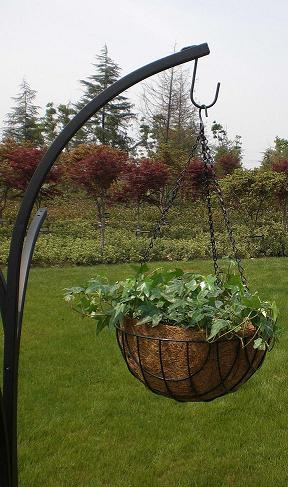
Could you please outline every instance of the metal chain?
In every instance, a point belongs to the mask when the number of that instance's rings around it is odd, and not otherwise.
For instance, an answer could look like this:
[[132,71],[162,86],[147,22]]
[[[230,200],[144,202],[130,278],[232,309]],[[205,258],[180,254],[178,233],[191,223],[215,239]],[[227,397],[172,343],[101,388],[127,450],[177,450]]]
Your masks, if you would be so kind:
[[197,148],[200,142],[205,172],[205,176],[204,180],[207,205],[211,247],[215,274],[219,285],[221,282],[220,271],[218,263],[218,258],[213,217],[211,194],[211,180],[216,191],[224,219],[225,224],[229,239],[233,252],[233,256],[237,264],[238,270],[243,283],[247,288],[247,282],[241,262],[233,233],[231,224],[220,187],[215,172],[215,164],[208,144],[208,140],[205,135],[205,130],[201,115],[201,107],[199,111],[200,124],[199,133],[190,153],[187,161],[183,169],[177,178],[173,187],[168,193],[165,204],[162,209],[159,220],[155,225],[153,231],[149,244],[140,260],[141,264],[145,263],[148,259],[150,253],[165,221],[168,212],[172,206],[176,198],[192,158],[195,156]]
[[161,211],[160,217],[154,227],[153,232],[149,244],[140,260],[142,264],[146,262],[153,247],[154,243],[158,236],[164,223],[168,212],[172,206],[176,198],[188,168],[192,158],[195,156],[199,143],[201,139],[201,134],[199,133],[189,155],[188,159],[183,169],[177,178],[175,183],[173,187],[169,192],[167,196],[165,204]]
[[206,155],[206,151],[207,147],[205,146],[204,141],[203,134],[205,138],[202,122],[200,125],[200,131],[199,131],[204,168],[204,188],[207,204],[208,218],[210,234],[210,241],[212,253],[213,262],[214,270],[216,277],[217,282],[220,286],[221,280],[220,271],[218,263],[217,247],[216,245],[212,206],[210,184],[211,174],[210,165],[208,166]]
[[219,267],[217,261],[217,254],[213,219],[212,212],[210,185],[211,180],[216,191],[222,212],[228,236],[233,252],[233,256],[237,264],[238,270],[243,283],[247,288],[247,281],[241,261],[233,233],[232,227],[225,204],[220,186],[215,173],[215,164],[208,143],[208,141],[205,135],[204,125],[201,116],[201,111],[200,114],[200,137],[203,161],[205,167],[206,181],[205,183],[207,187],[206,191],[211,240],[212,253],[213,257],[215,272],[218,281],[220,278]]

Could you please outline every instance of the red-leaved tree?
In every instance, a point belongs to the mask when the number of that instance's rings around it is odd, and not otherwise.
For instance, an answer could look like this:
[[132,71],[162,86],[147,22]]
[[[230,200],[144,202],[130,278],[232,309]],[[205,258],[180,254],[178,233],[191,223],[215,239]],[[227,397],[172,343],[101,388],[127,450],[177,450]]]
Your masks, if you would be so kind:
[[95,201],[99,219],[99,224],[101,244],[101,251],[103,255],[105,243],[106,211],[106,207],[109,196],[109,192],[111,187],[118,179],[125,169],[128,158],[128,155],[123,151],[103,145],[98,146],[94,145],[90,153],[82,159],[76,161],[66,165],[67,174],[73,182],[84,189],[86,193],[93,197]]
[[141,203],[146,202],[155,205],[161,209],[164,201],[164,190],[171,177],[171,169],[166,165],[160,161],[145,158],[138,161],[132,160],[127,165],[121,177],[121,183],[114,193],[114,199],[124,202],[132,201],[136,203],[137,217],[137,228],[139,231],[140,209]]
[[[43,155],[44,151],[45,150],[32,147],[19,147],[9,153],[6,157],[10,168],[9,175],[8,175],[10,187],[15,190],[19,190],[21,195],[24,192],[36,169]],[[40,207],[42,198],[45,197],[50,198],[56,195],[58,192],[57,186],[61,177],[61,172],[58,166],[54,166],[48,175],[41,189],[36,202],[37,207]]]
[[215,167],[217,176],[218,178],[222,178],[228,175],[230,175],[237,169],[241,168],[241,160],[238,152],[236,151],[231,150],[230,152],[226,151],[228,152],[222,154],[220,153],[216,159],[216,163]]
[[7,139],[0,144],[0,218],[2,222],[3,215],[9,196],[11,195],[12,189],[10,181],[13,171],[7,159],[7,154],[14,150],[17,146],[16,142],[12,139]]
[[284,160],[279,160],[279,161],[274,163],[272,166],[272,170],[276,172],[282,173],[286,173],[284,174],[288,175],[288,160],[286,159],[282,159]]
[[207,178],[210,179],[211,175],[211,171],[208,167],[207,172],[203,162],[198,158],[193,158],[190,163],[186,171],[182,186],[182,193],[187,199],[187,197],[194,201],[204,194],[206,188],[205,184]]

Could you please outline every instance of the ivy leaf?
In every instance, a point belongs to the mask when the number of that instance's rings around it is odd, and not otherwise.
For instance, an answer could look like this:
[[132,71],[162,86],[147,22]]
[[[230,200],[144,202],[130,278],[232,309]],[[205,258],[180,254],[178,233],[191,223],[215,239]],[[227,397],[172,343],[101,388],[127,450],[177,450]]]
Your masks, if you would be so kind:
[[79,294],[85,291],[85,288],[78,286],[74,286],[76,287],[67,288],[63,291],[65,291],[65,297],[66,295],[75,294]]
[[253,295],[248,297],[243,298],[243,300],[242,301],[245,306],[252,309],[258,309],[261,303],[259,296],[256,294]]
[[152,321],[152,325],[153,327],[159,325],[160,321],[161,323],[162,318],[162,314],[155,314],[154,316],[153,314]]
[[148,301],[149,302],[142,303],[144,304],[141,303],[138,308],[141,313],[142,316],[149,316],[151,317],[159,312],[158,308],[153,304]]
[[102,317],[97,319],[96,330],[96,335],[98,336],[103,329],[108,326],[109,326],[109,316],[102,316]]
[[210,340],[214,338],[222,330],[226,329],[230,325],[230,321],[229,320],[219,319],[214,319],[212,325],[210,335],[209,334],[208,340]]
[[199,285],[195,279],[190,280],[192,281],[186,283],[185,286],[188,291],[192,292],[196,290]]
[[121,321],[122,317],[123,319],[125,308],[125,304],[123,303],[118,303],[115,307],[114,311],[114,315],[113,319],[115,323]]
[[258,338],[254,341],[253,348],[255,349],[264,350],[266,349],[266,345],[264,340],[260,337]]
[[64,300],[69,303],[70,302],[74,300],[75,300],[75,296],[72,294],[68,293],[64,295]]
[[139,320],[136,325],[142,325],[148,323],[152,321],[152,317],[150,316],[145,316],[145,317]]
[[192,310],[194,311],[187,314],[191,317],[190,326],[194,326],[198,323],[203,319],[205,315],[203,313],[201,309],[195,309],[197,310]]
[[137,291],[139,291],[143,293],[146,297],[149,297],[150,293],[150,286],[148,282],[143,282],[142,284],[138,286]]
[[230,275],[227,279],[227,280],[224,286],[226,288],[224,289],[229,289],[234,293],[239,293],[243,294],[245,288],[241,280],[241,277],[237,275]]

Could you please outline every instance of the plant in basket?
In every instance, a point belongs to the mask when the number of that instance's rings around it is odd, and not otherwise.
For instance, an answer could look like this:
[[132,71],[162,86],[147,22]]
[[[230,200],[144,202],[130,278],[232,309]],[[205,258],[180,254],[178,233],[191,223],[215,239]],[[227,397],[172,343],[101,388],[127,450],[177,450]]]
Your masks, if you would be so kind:
[[87,286],[66,289],[65,298],[76,311],[95,320],[98,333],[105,327],[116,328],[118,343],[129,370],[138,379],[154,392],[181,401],[209,401],[237,389],[261,366],[267,352],[272,346],[278,333],[277,322],[278,311],[275,303],[263,302],[257,293],[251,293],[239,277],[232,271],[230,262],[228,270],[220,281],[215,275],[202,275],[177,269],[170,270],[160,269],[149,271],[146,265],[134,266],[135,275],[123,281],[110,284],[107,280],[99,277],[90,280]]

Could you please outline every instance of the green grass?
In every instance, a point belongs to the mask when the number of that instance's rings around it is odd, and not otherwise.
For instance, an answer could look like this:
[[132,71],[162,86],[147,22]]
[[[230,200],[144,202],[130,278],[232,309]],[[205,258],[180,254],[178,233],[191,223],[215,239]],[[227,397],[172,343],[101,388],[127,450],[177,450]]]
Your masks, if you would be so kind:
[[[106,332],[96,338],[94,323],[72,313],[62,299],[62,288],[83,282],[97,273],[107,273],[111,279],[123,278],[130,273],[129,265],[32,269],[25,313],[20,368],[19,407],[19,445],[20,487],[37,487],[217,487],[288,486],[288,437],[287,414],[288,407],[287,366],[287,334],[285,329],[280,342],[268,356],[261,370],[236,393],[207,404],[181,404],[153,395],[129,374],[118,350],[114,334]],[[287,312],[288,258],[251,260],[245,263],[251,288],[256,289],[267,299],[276,299],[281,311],[281,325],[285,328]],[[203,273],[211,271],[211,263],[197,261],[177,265]]]

